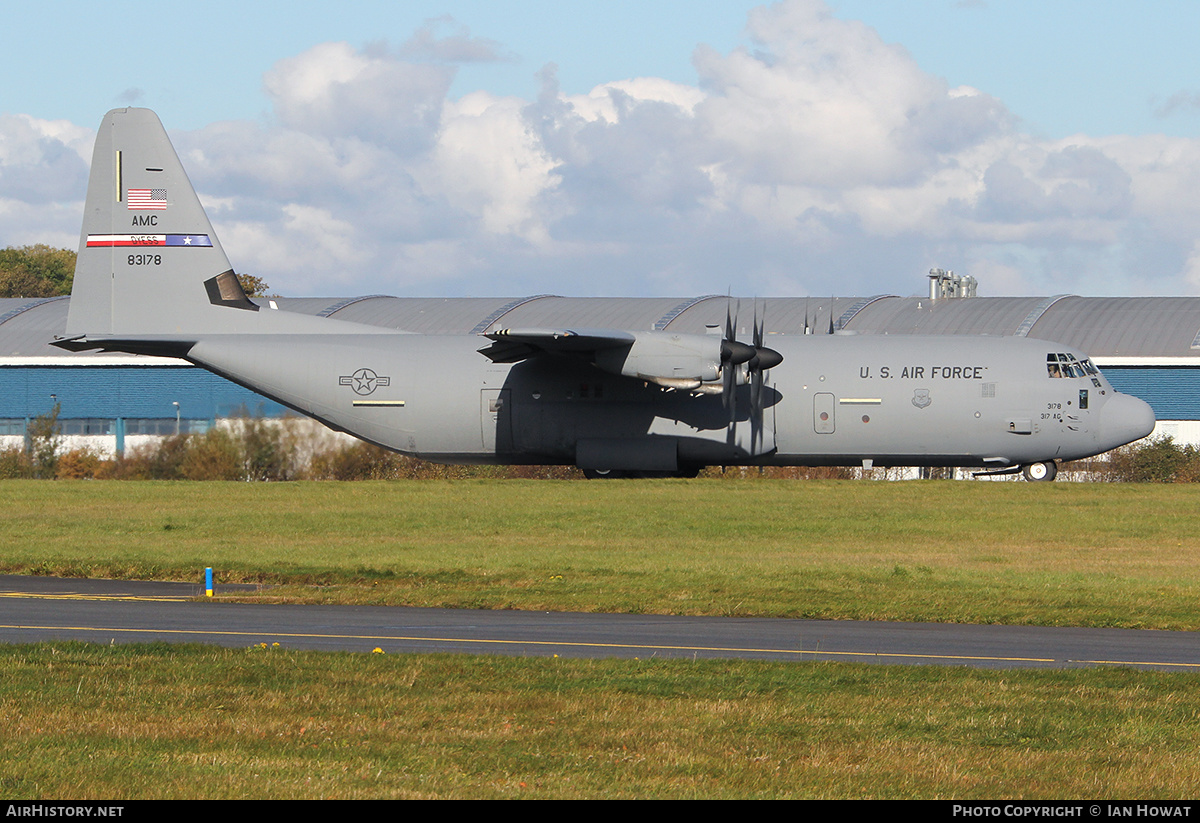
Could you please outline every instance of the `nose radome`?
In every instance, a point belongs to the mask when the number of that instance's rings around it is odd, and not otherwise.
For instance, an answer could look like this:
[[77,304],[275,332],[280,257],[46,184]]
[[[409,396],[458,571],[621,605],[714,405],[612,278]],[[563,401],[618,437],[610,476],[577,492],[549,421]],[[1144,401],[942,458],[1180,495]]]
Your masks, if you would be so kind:
[[1148,436],[1154,429],[1156,420],[1153,410],[1146,402],[1133,396],[1117,393],[1104,405],[1102,413],[1102,436],[1108,444],[1107,448],[1114,448]]

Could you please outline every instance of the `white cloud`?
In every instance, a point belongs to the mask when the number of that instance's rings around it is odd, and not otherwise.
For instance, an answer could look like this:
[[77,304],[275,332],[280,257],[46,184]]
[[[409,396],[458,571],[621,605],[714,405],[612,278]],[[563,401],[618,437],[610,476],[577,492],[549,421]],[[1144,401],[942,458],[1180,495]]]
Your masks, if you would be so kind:
[[590,122],[601,120],[614,124],[621,119],[623,105],[629,101],[665,103],[693,115],[696,106],[705,99],[704,93],[697,88],[658,78],[643,77],[607,83],[598,86],[586,95],[572,95],[564,98],[576,115]]
[[59,196],[65,188],[76,183],[81,172],[85,178],[95,133],[64,121],[46,121],[23,115],[1,114],[0,119],[0,173],[5,194],[19,193],[28,203]]
[[438,126],[441,108],[453,77],[452,69],[437,65],[405,62],[381,49],[359,51],[345,43],[323,43],[295,57],[280,61],[265,76],[263,84],[281,124],[296,130],[328,136],[355,136],[390,146],[396,151],[410,153],[426,149]]
[[[652,77],[614,79],[583,95],[563,95],[547,66],[541,95],[529,101],[477,92],[447,99],[455,63],[507,59],[500,45],[435,20],[395,50],[325,42],[277,63],[263,78],[273,110],[262,123],[225,122],[173,137],[236,267],[262,276],[283,293],[566,294],[695,294],[711,292],[853,294],[920,292],[925,269],[937,264],[979,277],[982,293],[1200,293],[1200,201],[1200,140],[1154,136],[1045,140],[1023,133],[1002,102],[975,87],[954,87],[922,71],[909,54],[861,23],[839,20],[818,0],[789,0],[756,10],[749,19],[746,46],[725,55],[703,45],[695,51],[696,87]],[[12,235],[23,205],[78,199],[91,131],[7,115],[0,124],[0,228]]]
[[1190,248],[1184,267],[1184,279],[1191,288],[1191,293],[1196,294],[1200,294],[1200,241],[1198,241]]
[[447,105],[443,112],[441,128],[427,162],[415,174],[424,191],[439,191],[450,205],[478,218],[484,231],[494,234],[512,234],[540,244],[546,243],[546,227],[538,210],[538,197],[559,183],[554,171],[555,164],[541,147],[536,136],[523,117],[524,101],[510,98],[500,100],[480,91]]
[[873,30],[860,23],[835,20],[822,3],[797,0],[761,8],[751,14],[749,33],[757,49],[742,48],[725,57],[704,46],[697,51],[696,62],[708,98],[696,110],[740,177],[753,183],[841,187],[865,184],[899,185],[917,179],[941,162],[941,157],[1008,129],[1009,119],[1002,106],[986,95],[952,92],[943,81],[923,73],[903,48],[884,43]]
[[47,121],[23,115],[1,114],[0,119],[0,246],[46,243],[68,248],[76,248],[94,131],[76,126],[66,121]]
[[[504,52],[501,44],[489,39],[471,37],[468,27],[459,25],[448,15],[429,21],[398,49],[398,56],[405,59],[428,60],[452,63],[513,62],[516,58]],[[438,36],[438,30],[452,29],[450,35]]]
[[[723,55],[701,45],[694,56],[701,83],[694,87],[650,77],[615,80],[582,95],[562,95],[548,67],[542,94],[534,102],[475,93],[447,100],[452,68],[419,60],[497,59],[500,47],[459,30],[440,40],[425,28],[396,52],[327,42],[279,63],[265,77],[277,124],[217,124],[187,138],[200,179],[229,205],[223,213],[286,238],[296,231],[298,207],[312,208],[305,229],[337,240],[304,254],[280,250],[257,233],[251,253],[314,290],[320,264],[364,291],[445,290],[454,293],[509,293],[496,285],[569,293],[689,293],[800,288],[847,293],[915,290],[928,266],[975,267],[985,293],[1018,287],[1051,293],[1094,284],[1131,293],[1150,288],[1197,289],[1183,268],[1200,227],[1200,208],[1181,204],[1200,176],[1197,141],[1160,138],[1086,138],[1049,142],[1021,133],[1002,103],[977,88],[951,87],[921,70],[906,51],[859,22],[837,20],[819,0],[791,0],[755,10],[748,23],[748,46]],[[1154,252],[1165,267],[1155,282],[1123,266],[1152,244],[1165,242],[1177,251]]]

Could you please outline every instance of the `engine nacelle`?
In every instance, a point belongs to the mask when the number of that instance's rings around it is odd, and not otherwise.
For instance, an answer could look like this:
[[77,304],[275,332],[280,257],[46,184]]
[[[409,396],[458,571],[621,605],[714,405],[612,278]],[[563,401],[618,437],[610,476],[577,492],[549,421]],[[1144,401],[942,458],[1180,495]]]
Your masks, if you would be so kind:
[[598,367],[610,373],[640,379],[670,388],[693,391],[703,384],[719,380],[722,364],[722,340],[714,336],[651,331],[634,333],[636,338],[630,346],[596,351],[595,362]]

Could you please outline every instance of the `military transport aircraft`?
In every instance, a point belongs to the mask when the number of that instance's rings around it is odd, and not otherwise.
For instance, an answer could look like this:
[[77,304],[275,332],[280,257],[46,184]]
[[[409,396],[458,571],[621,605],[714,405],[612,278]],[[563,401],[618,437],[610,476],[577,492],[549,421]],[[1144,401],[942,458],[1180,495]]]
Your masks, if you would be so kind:
[[157,115],[144,108],[109,111],[96,139],[66,334],[54,344],[70,350],[95,349],[180,357],[340,430],[393,450],[441,462],[575,464],[590,476],[688,476],[707,465],[963,466],[1051,481],[1059,461],[1092,456],[1148,435],[1156,422],[1148,404],[1115,391],[1084,354],[1057,344],[1025,338],[882,335],[774,335],[766,347],[764,313],[756,303],[750,340],[736,339],[738,304],[730,299],[725,324],[704,335],[617,328],[488,328],[483,335],[425,335],[262,307],[247,299]]

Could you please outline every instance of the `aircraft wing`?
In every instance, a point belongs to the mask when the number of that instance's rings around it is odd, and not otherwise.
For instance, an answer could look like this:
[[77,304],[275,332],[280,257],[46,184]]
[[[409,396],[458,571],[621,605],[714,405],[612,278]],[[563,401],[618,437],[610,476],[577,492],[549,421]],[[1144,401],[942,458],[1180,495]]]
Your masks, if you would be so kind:
[[711,335],[682,334],[662,331],[636,331],[605,329],[572,329],[526,328],[501,330],[483,335],[494,342],[479,352],[497,363],[515,363],[545,353],[573,356],[613,374],[655,383],[668,388],[719,393],[725,390],[721,375],[730,386],[748,381],[752,361],[758,369],[769,368],[783,359],[774,351]]
[[494,342],[479,352],[497,363],[515,363],[543,353],[572,355],[612,374],[640,379],[673,389],[722,393],[781,362],[782,356],[770,349],[712,335],[683,334],[663,331],[636,331],[601,329],[576,329],[525,328],[500,330],[483,335]]
[[591,355],[600,350],[631,347],[637,339],[635,334],[622,330],[526,328],[500,330],[483,335],[494,342],[479,351],[495,363],[515,363],[541,352],[556,354]]

